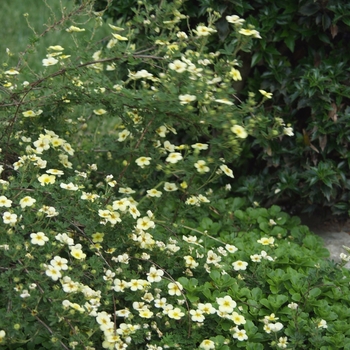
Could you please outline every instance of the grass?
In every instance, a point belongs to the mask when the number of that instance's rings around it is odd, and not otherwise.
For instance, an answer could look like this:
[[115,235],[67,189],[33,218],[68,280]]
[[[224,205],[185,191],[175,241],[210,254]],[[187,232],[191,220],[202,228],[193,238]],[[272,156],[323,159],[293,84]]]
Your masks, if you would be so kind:
[[[71,25],[75,25],[86,29],[86,32],[78,34],[88,36],[92,35],[95,24],[93,20],[87,23],[89,16],[83,15],[78,18],[78,22],[65,21],[62,25],[56,25],[61,21],[62,17],[66,17],[75,5],[74,0],[32,0],[28,1],[18,0],[11,0],[3,3],[0,13],[0,20],[2,24],[0,31],[0,58],[3,70],[11,68],[20,69],[23,74],[21,77],[26,78],[25,66],[36,72],[42,70],[42,59],[46,57],[48,47],[52,45],[60,45],[66,49],[64,54],[70,54],[69,50],[75,50],[74,36],[64,30]],[[8,48],[13,55],[10,57],[5,53]],[[109,31],[106,29],[103,34],[108,35]],[[49,28],[48,32],[44,32]]]
[[9,68],[19,66],[18,58],[19,54],[30,48],[30,55],[26,56],[27,64],[34,68],[41,65],[41,60],[46,56],[46,47],[51,45],[62,36],[60,32],[51,32],[41,38],[36,42],[35,46],[30,47],[47,28],[47,26],[58,20],[61,16],[61,8],[72,3],[72,1],[62,1],[58,0],[50,1],[50,5],[43,0],[32,0],[30,1],[16,0],[7,1],[2,4],[2,11],[0,11],[0,20],[2,24],[0,31],[2,40],[0,40],[0,50],[2,62],[6,61],[6,51],[7,47],[14,55],[7,62]]
[[[96,51],[102,47],[100,40],[110,35],[110,28],[105,23],[94,37],[96,24],[95,15],[82,12],[78,17],[74,15],[74,22],[70,19],[62,21],[62,18],[67,18],[72,10],[77,7],[74,0],[12,0],[10,1],[3,1],[0,13],[0,20],[2,24],[0,32],[0,128],[6,125],[17,109],[4,107],[12,103],[10,95],[3,86],[9,80],[20,87],[24,81],[33,82],[62,68],[58,65],[51,67],[43,67],[42,60],[46,58],[48,46],[60,45],[65,49],[64,54],[71,55],[73,65],[86,59],[79,56],[85,52],[85,47],[77,48],[77,44],[74,40],[75,36],[85,37],[87,43],[93,35],[92,42],[96,42]],[[85,32],[69,34],[66,30],[71,24],[85,29]],[[6,77],[3,72],[13,67],[21,73],[17,76]],[[83,114],[85,106],[75,106],[81,108]],[[6,52],[7,48],[11,53],[10,57]],[[87,59],[91,60],[90,55]],[[69,66],[69,58],[67,62]]]

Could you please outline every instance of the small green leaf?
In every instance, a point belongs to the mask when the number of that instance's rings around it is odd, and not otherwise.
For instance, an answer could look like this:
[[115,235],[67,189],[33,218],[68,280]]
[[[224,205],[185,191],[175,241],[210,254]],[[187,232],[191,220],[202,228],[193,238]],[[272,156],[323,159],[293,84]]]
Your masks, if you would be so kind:
[[287,37],[284,40],[284,41],[286,45],[292,53],[293,51],[294,53],[295,43],[295,38],[291,35]]
[[216,282],[220,281],[221,276],[220,272],[216,270],[212,270],[210,273],[210,276],[214,282]]
[[270,310],[272,309],[271,306],[270,301],[265,298],[264,298],[260,300],[260,303]]
[[292,294],[292,300],[295,301],[299,302],[301,299],[301,295],[299,293],[296,293]]
[[257,64],[262,60],[262,54],[260,51],[255,53],[252,56],[251,63],[251,67],[253,67]]
[[309,295],[310,298],[315,298],[321,294],[322,292],[320,288],[314,288],[310,290],[308,295]]
[[202,219],[200,225],[203,229],[207,230],[208,229],[212,226],[213,222],[210,218],[206,217]]
[[310,2],[309,2],[303,6],[299,8],[299,13],[306,16],[311,16],[313,15],[320,10],[320,4],[317,2],[312,2],[314,1]]
[[241,210],[236,210],[234,213],[234,215],[237,219],[242,220],[244,220],[245,216],[245,213]]

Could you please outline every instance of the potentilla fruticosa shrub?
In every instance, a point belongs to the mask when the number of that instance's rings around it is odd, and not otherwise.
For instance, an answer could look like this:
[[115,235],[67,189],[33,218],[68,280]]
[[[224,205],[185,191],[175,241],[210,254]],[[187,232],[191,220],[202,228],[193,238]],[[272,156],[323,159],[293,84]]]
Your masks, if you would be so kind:
[[[226,40],[232,29],[225,17],[233,12],[245,19],[259,31],[262,38],[253,42],[252,50],[243,54],[241,71],[243,81],[236,85],[240,94],[245,95],[251,91],[263,88],[273,92],[273,97],[265,106],[265,113],[282,116],[286,123],[291,123],[296,137],[279,139],[267,139],[257,145],[252,141],[241,155],[240,161],[239,177],[232,188],[248,198],[251,202],[258,201],[261,205],[268,206],[274,203],[282,204],[291,211],[306,211],[311,212],[321,207],[325,207],[334,214],[346,214],[350,207],[348,149],[350,131],[348,122],[350,113],[349,60],[350,34],[350,4],[345,1],[302,0],[298,1],[291,0],[277,3],[269,1],[205,0],[184,1],[185,12],[189,17],[188,22],[194,25],[202,21],[208,8],[212,8],[222,16],[214,23],[220,40],[209,43],[212,52],[230,47],[230,41]],[[116,19],[132,19],[140,1],[130,0],[124,2],[112,1],[103,15]],[[95,9],[103,9],[107,4],[108,0],[99,0],[95,2]],[[181,30],[186,28],[187,23],[180,23]],[[141,31],[140,36],[146,35],[145,31]]]
[[[259,32],[233,14],[226,18],[233,29],[231,39],[236,45],[231,53],[207,51],[208,41],[215,40],[217,13],[208,10],[207,22],[183,32],[178,30],[177,23],[187,20],[180,3],[163,3],[161,7],[140,7],[133,20],[126,23],[104,23],[101,13],[94,13],[90,3],[85,3],[53,24],[43,35],[49,35],[50,30],[61,30],[63,36],[73,39],[71,48],[54,42],[47,49],[47,56],[39,58],[43,68],[36,71],[25,64],[27,54],[35,55],[35,45],[40,44],[40,35],[21,57],[18,66],[3,69],[1,112],[1,265],[1,346],[10,349],[163,349],[170,348],[229,349],[233,347],[252,349],[299,347],[316,348],[349,344],[345,319],[349,318],[348,272],[340,266],[322,259],[328,255],[318,239],[277,207],[269,209],[245,208],[245,201],[230,194],[231,182],[236,181],[233,170],[227,166],[228,161],[237,161],[247,138],[254,138],[258,145],[263,139],[290,136],[293,130],[279,118],[266,117],[261,110],[262,103],[272,95],[264,90],[251,92],[245,102],[236,96],[231,83],[240,79],[240,60],[237,54],[242,48],[249,50],[252,40],[260,40]],[[138,42],[138,32],[147,28],[147,42]]]

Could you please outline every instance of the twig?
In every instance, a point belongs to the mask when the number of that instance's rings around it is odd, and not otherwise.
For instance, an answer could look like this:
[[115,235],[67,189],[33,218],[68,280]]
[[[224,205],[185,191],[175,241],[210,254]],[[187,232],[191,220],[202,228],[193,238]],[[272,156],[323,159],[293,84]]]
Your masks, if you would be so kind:
[[[73,222],[69,222],[71,225],[81,233],[82,233],[85,238],[88,239],[89,242],[93,245],[94,245],[94,243],[86,234],[83,230],[78,227],[80,226],[78,226]],[[100,256],[102,258],[109,268],[113,268],[111,266],[101,253],[99,252],[98,256]]]
[[[51,335],[55,334],[54,333],[50,327],[43,321],[37,316],[34,317],[48,330]],[[63,348],[67,350],[71,350],[60,340],[59,341],[60,343]]]

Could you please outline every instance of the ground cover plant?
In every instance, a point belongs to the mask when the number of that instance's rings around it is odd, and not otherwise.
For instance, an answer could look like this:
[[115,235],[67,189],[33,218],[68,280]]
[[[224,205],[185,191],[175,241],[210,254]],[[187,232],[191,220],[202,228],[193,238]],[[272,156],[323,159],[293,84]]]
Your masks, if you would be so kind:
[[[320,241],[295,217],[291,217],[277,206],[268,208],[250,207],[247,199],[239,197],[230,191],[236,179],[234,165],[238,166],[248,138],[253,138],[257,147],[267,140],[291,138],[294,130],[280,118],[266,114],[263,106],[272,96],[270,92],[259,88],[243,100],[236,94],[234,83],[241,80],[241,51],[249,51],[254,40],[261,40],[261,34],[253,27],[234,13],[225,18],[232,29],[229,39],[233,43],[230,51],[210,52],[210,43],[217,40],[215,24],[221,17],[220,13],[208,9],[206,22],[179,32],[179,23],[188,21],[181,2],[162,2],[161,6],[139,3],[132,20],[110,23],[103,20],[103,12],[94,11],[93,2],[85,1],[50,25],[51,31],[60,31],[66,46],[56,41],[46,47],[47,54],[39,59],[40,67],[34,70],[26,60],[27,55],[36,55],[37,46],[46,34],[39,34],[16,66],[9,66],[9,60],[2,65],[0,182],[1,234],[0,238],[1,346],[6,349],[223,349],[319,349],[350,348],[350,332],[347,324],[350,314],[349,271],[325,259],[329,254]],[[141,31],[147,33],[147,40],[139,40]],[[344,263],[350,258],[344,253],[342,257]]]

